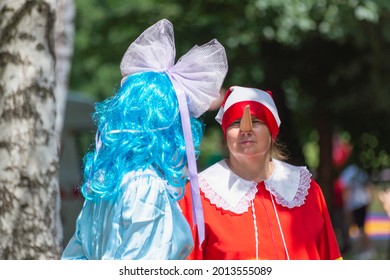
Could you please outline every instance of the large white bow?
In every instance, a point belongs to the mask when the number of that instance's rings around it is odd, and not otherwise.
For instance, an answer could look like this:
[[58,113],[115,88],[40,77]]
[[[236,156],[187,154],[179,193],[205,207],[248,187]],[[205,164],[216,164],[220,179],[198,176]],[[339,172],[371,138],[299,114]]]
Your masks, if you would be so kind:
[[144,31],[128,48],[123,57],[120,65],[120,69],[124,80],[129,75],[139,72],[151,71],[166,72],[170,77],[174,85],[176,91],[180,90],[184,92],[188,103],[188,107],[192,116],[197,118],[209,109],[212,102],[220,96],[220,90],[228,69],[227,59],[224,47],[215,39],[201,46],[196,45],[184,55],[175,63],[176,50],[175,48],[173,27],[170,21],[162,19]]

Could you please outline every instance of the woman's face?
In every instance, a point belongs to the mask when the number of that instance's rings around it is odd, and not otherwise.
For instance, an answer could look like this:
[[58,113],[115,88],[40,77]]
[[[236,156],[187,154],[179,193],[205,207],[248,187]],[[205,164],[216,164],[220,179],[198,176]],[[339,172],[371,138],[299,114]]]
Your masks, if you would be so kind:
[[226,140],[230,155],[236,157],[240,157],[244,156],[246,157],[263,156],[270,153],[271,145],[272,142],[270,133],[268,127],[259,119],[252,115],[252,123],[253,129],[249,132],[244,132],[240,130],[240,119],[232,123],[228,128],[226,134]]

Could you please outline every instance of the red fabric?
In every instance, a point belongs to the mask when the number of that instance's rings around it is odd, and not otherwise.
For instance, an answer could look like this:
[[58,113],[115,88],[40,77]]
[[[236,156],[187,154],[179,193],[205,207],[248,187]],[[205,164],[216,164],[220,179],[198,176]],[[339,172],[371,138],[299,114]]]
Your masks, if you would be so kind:
[[[300,260],[317,259],[331,260],[341,258],[338,246],[321,189],[316,182],[312,181],[304,205],[290,209],[275,203],[283,231],[290,259]],[[243,259],[256,259],[256,243],[252,207],[249,207],[248,212],[241,214],[235,214],[229,211],[222,210],[211,204],[201,191],[202,200],[205,218],[205,239],[200,250],[196,237],[194,249],[187,259]],[[277,220],[270,196],[263,183],[259,183],[254,203],[259,238],[259,259],[267,259],[274,260],[287,258]],[[190,188],[187,186],[185,195],[180,204],[187,221],[192,225]],[[194,238],[196,235],[196,227],[192,227]]]
[[272,137],[274,139],[276,138],[279,132],[279,128],[275,119],[275,117],[272,113],[267,107],[260,103],[255,101],[242,101],[236,103],[228,108],[224,114],[222,120],[222,128],[225,136],[226,135],[226,131],[229,126],[235,121],[242,118],[243,113],[246,105],[250,105],[250,114],[254,115],[264,122],[269,129]]

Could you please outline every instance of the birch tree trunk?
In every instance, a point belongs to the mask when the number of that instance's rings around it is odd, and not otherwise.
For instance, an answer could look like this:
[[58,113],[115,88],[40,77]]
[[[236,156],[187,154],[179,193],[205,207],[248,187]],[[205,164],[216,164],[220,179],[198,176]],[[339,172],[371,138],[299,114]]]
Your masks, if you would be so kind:
[[56,5],[56,0],[37,0],[33,1],[11,0],[2,0],[0,6],[0,168],[0,259],[58,259],[61,252],[61,228],[59,224],[59,185],[58,181],[59,157],[59,138],[56,123],[55,68],[54,32]]

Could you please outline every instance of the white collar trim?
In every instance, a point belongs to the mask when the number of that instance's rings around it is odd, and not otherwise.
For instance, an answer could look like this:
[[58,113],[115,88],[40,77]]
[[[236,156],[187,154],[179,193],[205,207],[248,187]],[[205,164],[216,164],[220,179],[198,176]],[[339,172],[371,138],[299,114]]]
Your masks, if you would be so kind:
[[[227,165],[225,160],[221,160],[199,174],[200,188],[211,203],[222,209],[231,211],[237,214],[241,214],[248,211],[257,191],[257,183],[253,181],[249,181],[242,178],[235,174]],[[285,207],[291,208],[303,205],[310,186],[311,175],[307,168],[302,166],[294,166],[278,160],[273,159],[275,169],[270,177],[264,181],[266,189],[274,195],[277,203]]]

